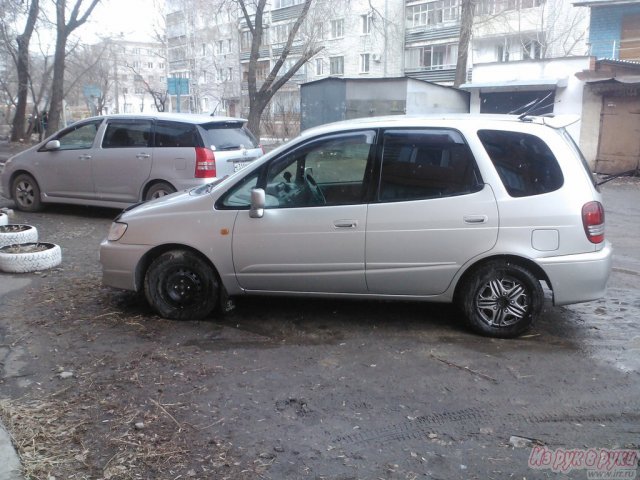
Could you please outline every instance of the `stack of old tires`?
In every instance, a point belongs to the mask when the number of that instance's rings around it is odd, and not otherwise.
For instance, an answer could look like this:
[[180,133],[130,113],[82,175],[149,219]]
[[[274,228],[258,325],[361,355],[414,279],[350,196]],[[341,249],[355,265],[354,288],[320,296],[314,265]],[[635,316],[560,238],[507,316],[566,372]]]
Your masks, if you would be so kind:
[[38,242],[38,232],[35,226],[20,224],[10,224],[6,213],[0,212],[0,272],[13,273],[24,273],[45,270],[61,264],[61,250],[58,244]]

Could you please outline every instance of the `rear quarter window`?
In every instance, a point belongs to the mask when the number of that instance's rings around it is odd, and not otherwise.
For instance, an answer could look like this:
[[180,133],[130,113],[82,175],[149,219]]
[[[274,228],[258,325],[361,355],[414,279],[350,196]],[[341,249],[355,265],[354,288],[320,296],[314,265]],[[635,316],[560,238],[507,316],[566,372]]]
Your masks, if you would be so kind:
[[163,121],[158,121],[155,130],[155,146],[162,148],[197,147],[201,147],[202,145],[195,125],[186,123]]
[[492,130],[479,130],[478,135],[498,174],[509,195],[513,197],[521,197],[532,196],[552,192],[562,187],[564,180],[561,169],[553,153],[544,141],[535,135],[519,132]]

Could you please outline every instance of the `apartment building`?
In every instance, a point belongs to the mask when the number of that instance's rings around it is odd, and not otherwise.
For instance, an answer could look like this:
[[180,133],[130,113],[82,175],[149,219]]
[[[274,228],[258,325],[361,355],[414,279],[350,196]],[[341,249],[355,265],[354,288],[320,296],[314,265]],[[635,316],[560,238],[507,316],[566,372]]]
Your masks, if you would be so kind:
[[[103,59],[96,74],[101,78],[96,78],[93,83],[86,84],[83,89],[86,102],[92,109],[99,109],[105,114],[116,113],[154,112],[158,110],[158,96],[164,96],[166,89],[166,56],[164,46],[160,43],[127,40],[123,38],[116,38],[107,40],[93,47],[97,54],[102,55]],[[99,113],[92,110],[92,114]]]
[[[328,77],[357,78],[390,78],[404,76],[449,85],[453,85],[459,45],[461,0],[316,0],[298,33],[280,75],[295,63],[311,41],[319,50],[276,95],[263,116],[266,123],[292,124],[299,113],[299,84]],[[167,35],[169,62],[169,77],[189,78],[189,92],[180,105],[182,110],[248,116],[247,76],[252,36],[239,7],[223,9],[224,3],[212,15],[201,15],[199,0],[168,0]],[[574,8],[570,0],[478,0],[475,7],[472,37],[468,65],[497,62],[502,63],[586,54],[587,10]],[[259,54],[257,80],[263,82],[280,55],[291,30],[303,7],[302,0],[272,0],[263,14],[264,32]]]

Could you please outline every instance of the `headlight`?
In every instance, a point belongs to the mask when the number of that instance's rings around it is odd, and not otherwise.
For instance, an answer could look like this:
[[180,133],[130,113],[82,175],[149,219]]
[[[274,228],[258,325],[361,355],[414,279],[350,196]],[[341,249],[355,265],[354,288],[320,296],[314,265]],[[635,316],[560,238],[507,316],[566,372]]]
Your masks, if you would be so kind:
[[117,241],[123,236],[127,229],[127,223],[113,222],[110,228],[107,239],[110,241]]

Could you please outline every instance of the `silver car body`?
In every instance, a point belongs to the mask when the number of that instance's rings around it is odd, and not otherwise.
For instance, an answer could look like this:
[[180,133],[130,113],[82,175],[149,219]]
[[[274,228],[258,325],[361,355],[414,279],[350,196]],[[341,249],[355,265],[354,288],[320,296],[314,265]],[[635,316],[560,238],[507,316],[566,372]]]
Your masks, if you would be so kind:
[[[214,117],[202,115],[160,113],[156,114],[125,114],[88,118],[62,130],[35,146],[16,155],[7,161],[1,178],[4,195],[11,198],[13,180],[23,172],[35,178],[40,190],[40,198],[43,203],[59,203],[115,207],[121,208],[146,199],[146,194],[152,186],[160,183],[167,184],[177,191],[192,188],[232,174],[263,154],[262,148],[250,142],[256,141],[248,134],[245,143],[222,149],[210,144],[202,127],[213,128],[226,125],[238,125],[241,129],[246,120],[229,117]],[[203,178],[195,178],[196,154],[194,146],[182,146],[178,143],[162,145],[157,125],[164,124],[199,128],[199,137],[195,139],[215,155],[216,175]],[[105,135],[115,125],[129,125],[144,129],[140,137],[144,144],[130,145],[125,143],[110,145]],[[93,130],[84,144],[77,144],[70,148],[47,148],[56,140],[72,132],[83,130]],[[151,139],[155,136],[155,144]]]
[[[524,264],[549,284],[556,306],[602,298],[611,267],[612,248],[606,240],[593,244],[587,237],[581,216],[582,206],[591,201],[601,202],[601,197],[564,130],[547,126],[544,119],[537,118],[521,121],[512,117],[474,116],[454,116],[445,118],[394,117],[348,121],[312,129],[208,190],[175,194],[124,212],[115,222],[126,225],[126,233],[117,240],[104,240],[100,251],[104,284],[123,289],[141,290],[147,265],[159,254],[177,246],[195,251],[209,259],[229,295],[258,294],[348,297],[377,297],[452,302],[461,277],[478,263],[490,258],[512,260]],[[482,182],[477,190],[465,194],[407,201],[370,201],[348,205],[328,205],[297,208],[269,208],[269,197],[262,218],[253,218],[248,208],[220,208],[220,201],[252,175],[310,143],[327,136],[374,131],[379,145],[381,130],[400,131],[431,129],[460,133],[473,154]],[[520,197],[510,195],[479,136],[479,130],[526,133],[544,141],[558,160],[564,181],[561,187],[549,193]],[[375,179],[378,166],[371,172]]]

